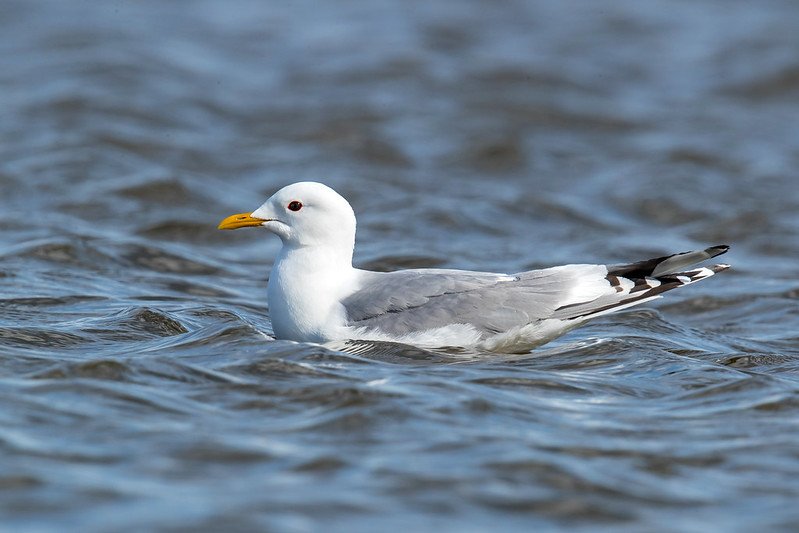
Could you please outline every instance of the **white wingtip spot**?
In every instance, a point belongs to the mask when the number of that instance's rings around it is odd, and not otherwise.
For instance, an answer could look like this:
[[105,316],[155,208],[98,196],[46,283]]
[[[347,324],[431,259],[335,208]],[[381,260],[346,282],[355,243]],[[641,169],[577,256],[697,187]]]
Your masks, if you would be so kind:
[[625,277],[619,276],[619,284],[622,289],[624,293],[629,293],[635,286],[635,282]]

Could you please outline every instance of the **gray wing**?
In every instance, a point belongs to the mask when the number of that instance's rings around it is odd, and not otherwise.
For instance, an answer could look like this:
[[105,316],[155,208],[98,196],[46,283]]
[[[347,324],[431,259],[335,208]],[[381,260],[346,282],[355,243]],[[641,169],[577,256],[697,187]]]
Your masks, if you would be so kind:
[[399,335],[456,324],[470,324],[487,335],[550,318],[565,320],[590,318],[655,298],[665,291],[703,279],[728,267],[721,265],[680,272],[675,271],[727,251],[726,246],[716,246],[697,252],[688,252],[615,267],[600,265],[569,265],[525,272],[513,275],[452,270],[430,269],[408,270],[386,273],[364,272],[360,289],[342,301],[350,326],[376,328],[387,334]]
[[611,286],[606,279],[607,267],[600,265],[570,265],[509,275],[452,270],[409,270],[386,273],[365,272],[362,287],[342,302],[346,310],[350,326],[376,328],[387,334],[398,335],[456,324],[469,324],[486,334],[495,333],[550,317],[557,309],[565,305],[592,300],[604,292],[611,292]]

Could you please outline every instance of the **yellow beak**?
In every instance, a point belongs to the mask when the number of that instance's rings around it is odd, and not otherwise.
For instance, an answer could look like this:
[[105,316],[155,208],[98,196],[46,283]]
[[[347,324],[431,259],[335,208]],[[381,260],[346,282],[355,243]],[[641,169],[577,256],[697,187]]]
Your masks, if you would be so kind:
[[251,213],[242,213],[229,216],[220,222],[218,229],[223,230],[230,230],[246,227],[260,226],[266,220],[262,219],[251,217]]

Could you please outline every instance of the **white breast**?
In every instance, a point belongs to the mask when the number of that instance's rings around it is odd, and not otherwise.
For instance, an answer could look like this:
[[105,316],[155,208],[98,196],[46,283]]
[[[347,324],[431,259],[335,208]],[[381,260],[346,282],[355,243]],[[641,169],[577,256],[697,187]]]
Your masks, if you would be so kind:
[[299,341],[324,342],[345,338],[346,313],[340,301],[354,291],[355,273],[351,266],[334,268],[330,264],[310,258],[300,250],[290,250],[285,253],[281,252],[273,267],[268,286],[268,296],[272,325],[276,338]]

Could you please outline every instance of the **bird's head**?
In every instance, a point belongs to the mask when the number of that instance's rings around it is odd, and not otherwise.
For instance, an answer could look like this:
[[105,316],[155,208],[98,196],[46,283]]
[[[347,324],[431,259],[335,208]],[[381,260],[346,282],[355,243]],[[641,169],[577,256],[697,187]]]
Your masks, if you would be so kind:
[[315,182],[299,182],[284,187],[275,193],[254,212],[237,214],[226,218],[219,224],[218,229],[235,229],[246,227],[262,226],[281,238],[284,245],[295,247],[320,246],[347,247],[351,250],[354,245],[356,222],[354,213],[349,203],[341,196],[328,186]]

